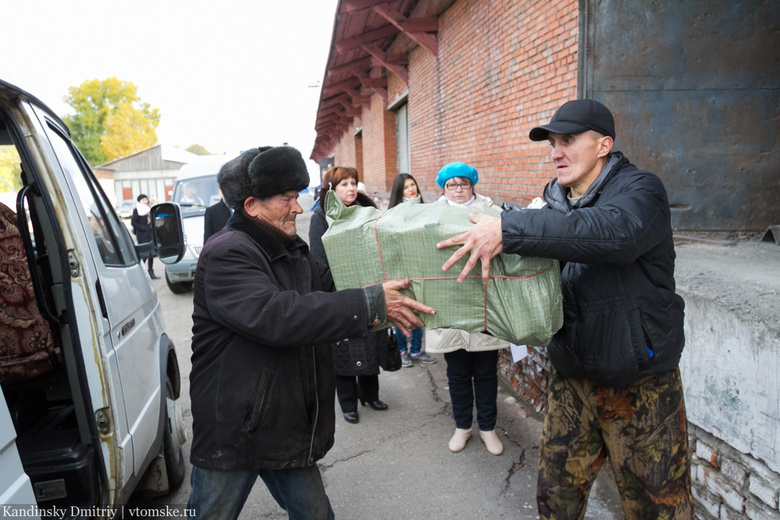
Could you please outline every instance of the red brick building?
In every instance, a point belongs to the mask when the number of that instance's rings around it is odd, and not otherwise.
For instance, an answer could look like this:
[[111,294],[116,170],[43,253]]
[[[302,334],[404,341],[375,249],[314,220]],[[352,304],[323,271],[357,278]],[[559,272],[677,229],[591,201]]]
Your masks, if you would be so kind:
[[399,0],[391,2],[344,0],[339,5],[317,121],[318,136],[311,158],[333,157],[334,164],[356,166],[369,190],[385,195],[398,172],[413,173],[428,201],[441,194],[434,181],[437,172],[446,162],[461,161],[474,165],[480,173],[479,192],[500,201],[523,202],[537,196],[552,173],[546,144],[532,143],[526,137],[531,127],[548,118],[562,101],[577,97],[578,1],[574,0],[516,1],[499,0],[419,1]]
[[[476,167],[481,175],[477,191],[496,200],[524,203],[541,194],[543,186],[552,175],[547,144],[528,141],[529,128],[549,118],[562,101],[577,97],[578,0],[511,1],[507,0],[399,0],[388,2],[372,0],[342,0],[338,8],[316,124],[318,135],[312,154],[312,159],[332,158],[334,165],[356,166],[370,193],[385,198],[398,172],[414,174],[426,201],[435,200],[441,193],[434,179],[441,166],[460,160]],[[513,368],[509,360],[501,370],[537,409],[543,409],[546,372],[542,350]]]

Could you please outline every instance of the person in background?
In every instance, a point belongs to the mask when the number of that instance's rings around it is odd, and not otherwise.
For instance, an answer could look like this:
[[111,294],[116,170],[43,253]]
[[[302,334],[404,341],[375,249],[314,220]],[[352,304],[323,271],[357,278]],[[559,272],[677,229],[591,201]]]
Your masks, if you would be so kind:
[[[479,435],[489,453],[497,456],[503,454],[503,446],[495,431],[497,416],[498,350],[510,347],[507,342],[484,333],[472,333],[455,329],[426,329],[426,349],[430,352],[442,352],[447,363],[447,374],[456,430],[447,447],[454,453],[462,451],[471,436],[473,420],[473,410],[476,404]],[[477,194],[474,188],[479,180],[478,171],[470,165],[458,161],[444,166],[437,175],[436,182],[443,190],[443,194],[437,202],[456,206],[470,206],[478,201],[496,208],[490,198]]]
[[193,422],[191,490],[187,508],[199,519],[237,519],[257,478],[261,478],[280,507],[293,519],[322,520],[335,518],[317,463],[333,445],[335,428],[333,364],[330,360],[331,343],[344,338],[361,338],[369,328],[390,321],[407,331],[422,324],[412,311],[430,313],[434,310],[400,294],[399,290],[409,286],[409,281],[394,281],[363,289],[335,291],[328,267],[313,259],[305,242],[297,235],[296,217],[304,211],[298,203],[298,192],[309,185],[309,173],[300,152],[290,147],[252,148],[231,161],[217,178],[229,206],[235,210],[226,227],[211,237],[200,254],[195,276],[190,388]]
[[220,196],[220,201],[206,209],[204,217],[204,236],[203,243],[205,244],[208,238],[223,228],[226,224],[232,214],[232,210],[227,205],[224,200],[224,196],[221,189],[217,188]]
[[[132,230],[138,244],[142,244],[150,242],[154,239],[150,223],[150,206],[148,197],[144,194],[138,194],[136,207],[131,216],[131,224]],[[153,268],[153,256],[147,257],[147,267],[148,273],[151,279],[160,279],[155,274]]]
[[[422,341],[424,333],[424,328],[420,327],[412,331],[412,336],[410,341],[396,329],[396,337],[399,349],[401,353],[402,367],[412,367],[414,359],[422,363],[431,364],[436,362],[436,358],[422,351]],[[390,194],[388,209],[392,208],[404,202],[411,203],[423,203],[423,199],[420,193],[418,184],[412,175],[405,173],[399,173],[395,179]]]
[[684,345],[684,301],[675,291],[674,266],[675,255],[668,198],[662,181],[650,172],[638,169],[621,152],[613,150],[615,135],[614,117],[608,108],[595,100],[581,99],[562,104],[548,124],[531,129],[530,140],[550,142],[551,157],[557,176],[544,187],[545,208],[504,211],[500,218],[472,215],[473,229],[437,244],[438,248],[460,246],[443,266],[445,271],[466,255],[468,259],[458,278],[461,282],[480,261],[483,281],[489,276],[490,260],[499,253],[555,258],[562,262],[564,324],[547,347],[551,368],[547,392],[548,410],[543,425],[537,486],[537,502],[541,519],[575,519],[584,517],[592,484],[608,458],[619,489],[626,519],[691,519],[693,515],[689,449],[683,388],[678,365]]
[[[363,406],[367,403],[374,410],[383,411],[388,409],[388,405],[378,398],[379,384],[378,376],[380,371],[378,347],[388,341],[387,331],[368,332],[363,338],[353,338],[336,342],[332,351],[336,377],[336,391],[345,421],[352,423],[359,423],[358,400]],[[328,259],[321,239],[328,227],[325,216],[328,192],[332,190],[346,206],[357,205],[367,207],[376,207],[372,199],[357,190],[358,180],[358,171],[354,168],[336,166],[325,171],[323,178],[323,186],[320,197],[320,203],[313,213],[310,221],[309,242],[312,255],[323,264],[328,265]],[[354,258],[354,262],[360,262],[362,258]]]

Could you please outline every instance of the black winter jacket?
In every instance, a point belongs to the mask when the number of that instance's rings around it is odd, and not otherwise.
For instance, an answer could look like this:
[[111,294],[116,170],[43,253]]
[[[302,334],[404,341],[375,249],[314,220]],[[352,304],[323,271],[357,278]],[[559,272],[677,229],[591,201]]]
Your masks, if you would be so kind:
[[191,394],[193,425],[192,464],[203,468],[227,470],[252,469],[278,469],[311,465],[324,456],[333,444],[335,424],[334,406],[335,384],[329,344],[345,337],[359,337],[366,333],[370,320],[385,320],[382,289],[356,289],[334,292],[329,269],[310,258],[307,245],[298,237],[287,248],[237,211],[223,229],[211,237],[202,250],[195,275],[192,349]]
[[[335,373],[340,376],[355,376],[378,375],[380,370],[378,349],[389,340],[386,331],[368,332],[364,337],[344,340],[334,344],[332,352]],[[319,204],[313,211],[310,223],[309,236],[309,242],[312,255],[319,261],[327,265],[327,259],[322,241],[322,237],[328,228],[323,204]],[[355,203],[361,206],[374,206],[373,201],[366,195],[359,193]],[[353,261],[359,262],[363,259],[357,258]]]
[[134,209],[131,216],[131,225],[133,232],[136,236],[136,240],[138,244],[142,244],[150,242],[153,240],[153,236],[151,226],[149,223],[149,215],[140,216],[137,209]]
[[607,386],[620,386],[634,383],[646,376],[676,369],[684,344],[683,323],[685,302],[675,292],[674,267],[675,256],[667,195],[661,180],[651,173],[637,169],[619,152],[614,152],[608,163],[583,197],[572,207],[566,196],[566,190],[553,179],[545,188],[544,195],[547,205],[544,209],[506,211],[502,213],[503,252],[552,258],[562,261],[562,285],[564,312],[564,326],[554,337],[548,347],[551,363],[565,377],[586,378]]

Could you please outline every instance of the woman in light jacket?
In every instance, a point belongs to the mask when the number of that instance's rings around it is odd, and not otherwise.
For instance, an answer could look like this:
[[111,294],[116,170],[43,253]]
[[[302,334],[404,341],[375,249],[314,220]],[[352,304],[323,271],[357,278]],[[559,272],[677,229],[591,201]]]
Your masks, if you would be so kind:
[[[456,329],[426,329],[426,350],[431,353],[443,353],[447,366],[447,374],[456,430],[448,445],[453,454],[462,451],[471,436],[473,419],[473,408],[476,403],[479,434],[489,453],[500,456],[503,452],[503,446],[495,431],[497,412],[497,393],[498,379],[497,372],[498,350],[509,347],[509,343],[484,333],[471,333]],[[471,206],[475,201],[494,205],[490,198],[475,194],[474,187],[479,180],[477,170],[466,164],[458,162],[445,165],[437,175],[436,182],[444,191],[437,203]]]
[[[378,398],[379,384],[378,380],[379,368],[378,345],[389,340],[386,330],[378,332],[368,332],[366,336],[337,342],[332,349],[336,381],[337,395],[345,420],[351,423],[359,423],[358,400],[364,405],[368,404],[372,409],[380,411],[387,410],[389,406]],[[358,170],[350,167],[332,167],[324,173],[320,202],[314,210],[310,223],[309,240],[310,251],[317,260],[327,265],[328,261],[321,238],[329,226],[325,217],[327,192],[333,190],[346,206],[356,205],[377,207],[369,196],[358,192]],[[362,260],[356,257],[355,261]]]

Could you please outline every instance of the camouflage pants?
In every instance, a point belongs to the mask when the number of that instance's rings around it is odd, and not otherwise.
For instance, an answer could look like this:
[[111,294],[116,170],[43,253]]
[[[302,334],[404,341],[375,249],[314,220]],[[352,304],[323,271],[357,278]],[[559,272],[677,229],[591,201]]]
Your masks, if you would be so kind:
[[621,495],[624,514],[627,519],[655,520],[660,519],[690,520],[693,516],[687,425],[682,385],[679,370],[648,377],[633,385],[615,388],[605,387],[584,379],[565,379],[553,369],[550,376],[548,394],[548,411],[544,421],[537,488],[537,502],[541,519],[583,519],[592,484],[605,460],[609,459]]

